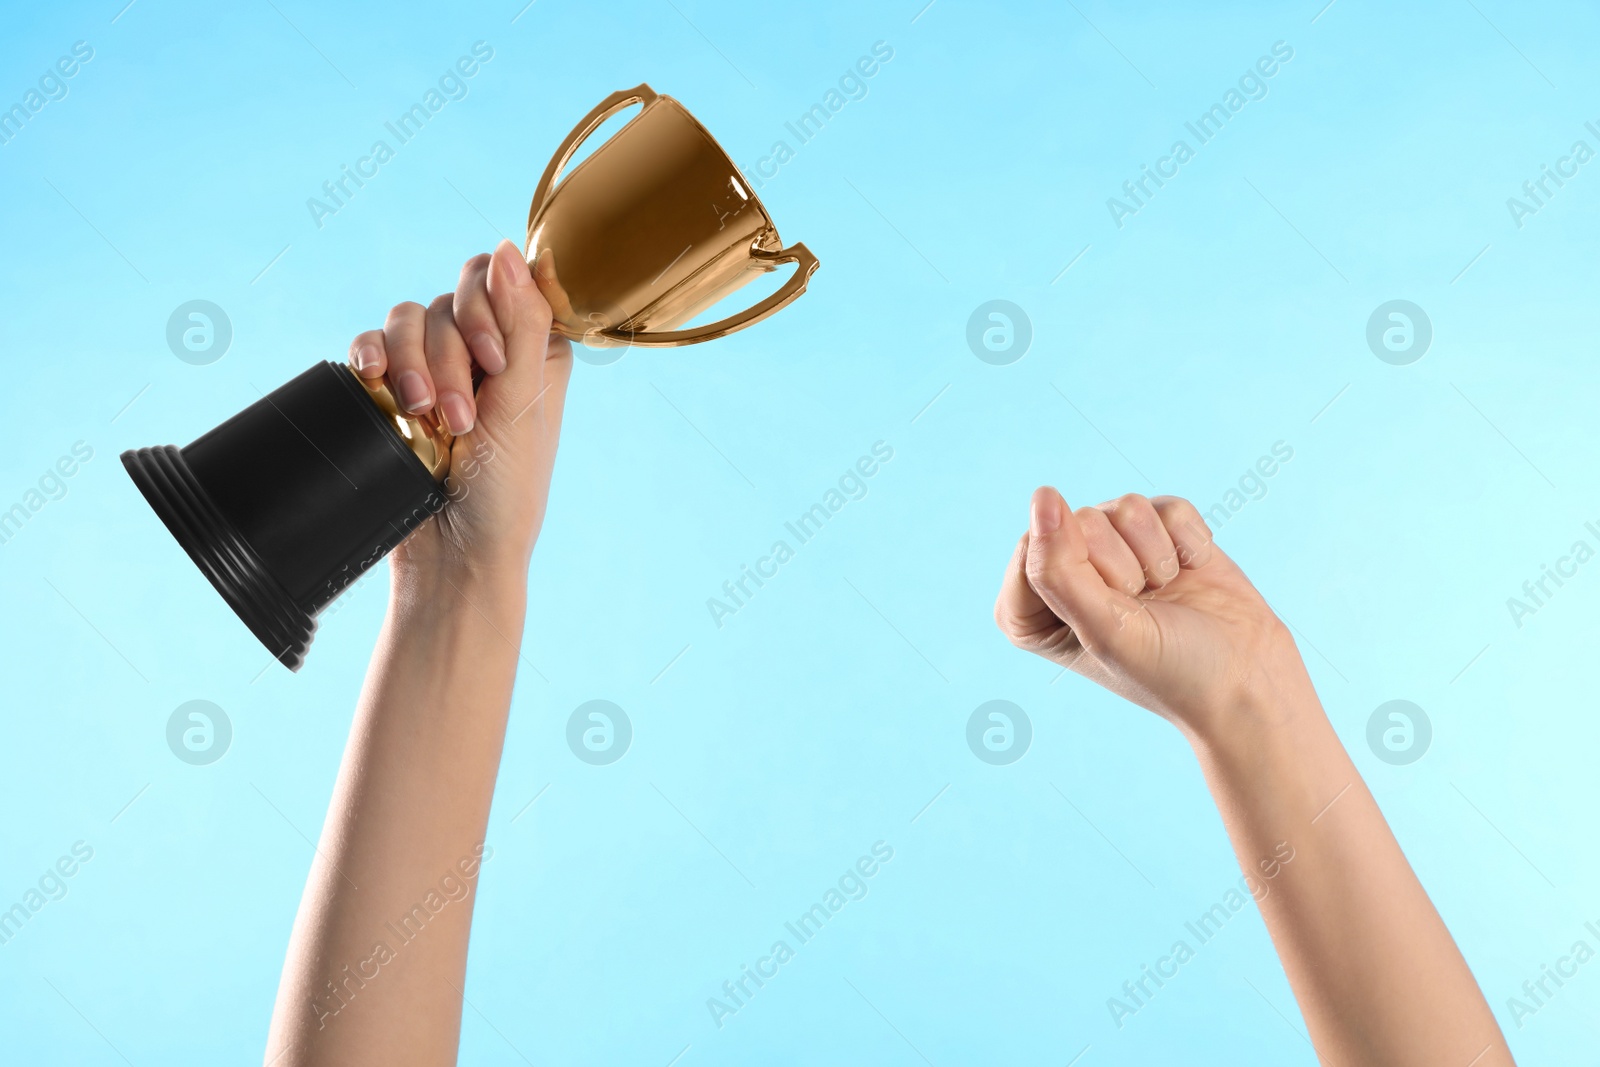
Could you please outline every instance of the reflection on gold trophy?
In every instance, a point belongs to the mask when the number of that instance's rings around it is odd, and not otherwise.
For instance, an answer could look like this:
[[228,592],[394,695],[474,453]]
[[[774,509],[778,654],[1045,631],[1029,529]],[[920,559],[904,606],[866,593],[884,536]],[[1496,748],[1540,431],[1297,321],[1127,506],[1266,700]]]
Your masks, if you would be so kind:
[[[297,671],[310,645],[319,613],[359,576],[444,505],[452,441],[438,418],[404,412],[386,381],[366,382],[341,362],[314,366],[181,449],[171,445],[130,450],[121,457],[129,474],[165,525],[234,611],[281,662]],[[819,263],[801,243],[784,249],[772,221],[723,150],[679,103],[642,85],[606,98],[568,135],[542,177],[531,204],[526,256],[555,312],[554,330],[592,347],[686,345],[725,336],[769,316],[799,296]],[[740,313],[697,328],[680,327],[756,277],[789,262],[797,268],[777,291]],[[642,110],[564,178],[560,177],[579,147],[606,119],[635,102]]]

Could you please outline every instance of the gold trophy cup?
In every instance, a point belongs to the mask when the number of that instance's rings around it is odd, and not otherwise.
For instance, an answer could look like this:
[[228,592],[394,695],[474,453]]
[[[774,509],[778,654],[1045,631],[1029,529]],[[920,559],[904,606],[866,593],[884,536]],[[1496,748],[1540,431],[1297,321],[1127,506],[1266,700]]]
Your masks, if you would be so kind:
[[[722,148],[679,102],[642,85],[613,94],[590,112],[566,138],[545,171],[534,194],[528,221],[526,255],[550,295],[557,332],[593,347],[617,346],[666,347],[692,344],[724,336],[766,318],[799,297],[819,262],[802,243],[784,249],[773,221]],[[798,266],[782,288],[738,314],[687,330],[678,327],[763,273],[789,262]],[[641,111],[563,179],[561,174],[582,143],[612,115],[637,102]]]
[[[130,476],[171,533],[250,630],[286,666],[298,671],[313,639],[318,614],[356,579],[446,504],[452,439],[435,415],[403,412],[386,381],[366,382],[341,363],[325,362],[314,366],[181,449],[172,445],[128,450],[121,457]],[[679,103],[642,85],[606,98],[568,135],[542,177],[532,200],[525,253],[553,307],[555,331],[593,347],[686,345],[724,336],[766,318],[799,296],[819,263],[801,243],[784,249],[772,221],[723,150]],[[687,330],[682,325],[764,272],[791,261],[798,267],[780,289],[739,314]],[[561,180],[574,152],[608,117],[636,102],[641,112]]]

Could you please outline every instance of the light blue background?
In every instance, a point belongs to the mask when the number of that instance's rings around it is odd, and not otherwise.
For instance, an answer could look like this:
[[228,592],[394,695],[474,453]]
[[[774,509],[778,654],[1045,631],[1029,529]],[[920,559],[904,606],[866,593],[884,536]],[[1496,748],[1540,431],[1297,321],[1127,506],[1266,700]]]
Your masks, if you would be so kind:
[[[461,260],[520,230],[535,178],[567,129],[604,94],[645,80],[684,101],[747,168],[880,39],[895,56],[760,193],[788,241],[805,240],[823,262],[808,294],[775,320],[714,344],[577,367],[547,523],[534,560],[525,670],[518,682],[476,915],[463,1032],[464,1063],[682,1063],[1315,1063],[1264,928],[1248,908],[1119,1031],[1105,1004],[1239,876],[1190,752],[1169,725],[1007,645],[989,612],[1033,486],[1053,482],[1077,505],[1132,491],[1181,493],[1209,508],[1280,439],[1295,455],[1218,534],[1296,631],[1329,711],[1525,1063],[1568,1062],[1600,1024],[1600,962],[1517,1029],[1505,1001],[1598,920],[1593,670],[1598,561],[1517,629],[1504,602],[1598,520],[1594,278],[1600,162],[1590,164],[1519,230],[1505,202],[1600,120],[1600,16],[1582,3],[1284,4],[870,2],[824,5],[673,1],[329,5],[112,3],[8,5],[0,48],[0,104],[9,105],[79,39],[95,56],[0,154],[4,219],[0,507],[10,506],[79,439],[95,456],[0,552],[4,729],[0,760],[0,908],[81,838],[96,854],[0,953],[0,1040],[16,1062],[249,1062],[260,1058],[286,940],[386,596],[384,567],[339,605],[298,676],[275,666],[155,520],[116,460],[125,447],[184,442],[376,324],[391,304],[451,288]],[[895,457],[738,615],[716,629],[704,603],[880,439]],[[879,839],[895,859],[721,1030],[704,1004]],[[1104,203],[1281,39],[1295,58],[1121,230]],[[304,204],[480,39],[495,58],[321,230]],[[1036,735],[1020,763],[987,766],[965,746],[966,717],[996,697],[1026,708]],[[610,767],[580,763],[563,740],[570,711],[598,697],[628,710],[634,745]],[[219,363],[192,367],[166,348],[168,314],[195,297],[224,306],[236,336]],[[189,767],[166,748],[166,718],[191,698],[225,707],[235,738],[220,763]],[[1422,305],[1436,334],[1421,362],[1391,367],[1366,348],[1368,314],[1395,297]],[[1035,338],[1021,362],[991,367],[967,349],[968,314],[994,297],[1026,308]],[[1364,740],[1374,707],[1413,699],[1433,720],[1433,747],[1410,767],[1381,763]]]

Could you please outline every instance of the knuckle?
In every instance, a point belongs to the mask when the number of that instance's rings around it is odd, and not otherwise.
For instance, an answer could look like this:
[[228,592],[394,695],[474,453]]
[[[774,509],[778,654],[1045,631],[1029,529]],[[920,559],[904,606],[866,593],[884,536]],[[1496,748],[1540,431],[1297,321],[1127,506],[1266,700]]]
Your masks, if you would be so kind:
[[453,296],[452,304],[453,312],[457,320],[463,323],[469,323],[475,328],[491,328],[498,330],[493,311],[484,293],[468,288],[456,292]]
[[425,313],[425,310],[421,304],[415,301],[403,301],[393,306],[389,314],[390,319],[405,319],[417,317]]
[[1023,574],[1029,586],[1037,592],[1047,588],[1046,572],[1047,566],[1036,550],[1031,548],[1022,563]]
[[1160,518],[1148,499],[1139,496],[1132,499],[1120,497],[1115,513],[1115,524],[1120,529],[1139,535],[1149,535],[1162,529]]
[[446,293],[436,296],[430,303],[427,310],[431,314],[437,316],[452,313],[454,304],[454,293]]
[[1006,608],[1003,595],[1000,599],[996,601],[992,613],[994,621],[997,627],[1013,645],[1017,644],[1017,638],[1014,631],[1010,612]]
[[427,347],[426,358],[427,364],[437,382],[442,386],[459,387],[470,380],[467,360],[460,345],[431,345]]
[[1147,523],[1156,519],[1156,512],[1150,500],[1141,494],[1129,493],[1117,498],[1112,509],[1120,516],[1137,523]]
[[1020,650],[1031,652],[1036,650],[1040,643],[1038,637],[1026,627],[1020,624],[1016,618],[1002,606],[997,604],[994,615],[997,627],[1011,646]]
[[495,342],[503,339],[503,333],[493,314],[481,314],[477,309],[457,310],[455,321],[457,328],[464,339],[470,339],[485,335]]
[[1091,536],[1101,534],[1110,528],[1110,520],[1106,513],[1101,507],[1085,506],[1075,510],[1074,514],[1085,534]]
[[1200,511],[1188,500],[1175,497],[1166,497],[1155,503],[1161,520],[1176,541],[1197,541],[1203,544],[1209,544],[1214,536]]
[[1039,553],[1031,552],[1025,564],[1025,574],[1030,584],[1037,590],[1055,590],[1061,587],[1063,579],[1060,566],[1047,561]]
[[1188,500],[1180,497],[1161,497],[1151,501],[1158,514],[1168,524],[1186,525],[1197,523],[1203,525],[1203,520],[1197,507]]

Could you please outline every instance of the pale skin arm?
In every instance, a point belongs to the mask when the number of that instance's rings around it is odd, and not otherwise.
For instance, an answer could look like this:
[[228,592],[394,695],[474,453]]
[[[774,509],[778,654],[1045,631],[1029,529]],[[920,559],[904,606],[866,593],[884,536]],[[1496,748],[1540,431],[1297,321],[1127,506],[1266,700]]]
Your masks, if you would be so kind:
[[1325,715],[1290,634],[1236,564],[1217,547],[1196,508],[1179,498],[1130,496],[1073,513],[1054,489],[1040,488],[1031,503],[1029,531],[1017,545],[996,605],[996,621],[1015,645],[1055,661],[1173,722],[1192,745],[1243,870],[1268,889],[1258,904],[1322,1062],[1347,1067],[1504,1067],[1514,1060],[1467,965]]
[[[550,336],[550,307],[514,246],[508,243],[465,264],[457,290],[430,304],[394,307],[384,328],[360,334],[351,345],[351,361],[364,377],[389,374],[408,408],[435,408],[458,435],[452,452],[451,503],[391,555],[392,593],[291,937],[264,1059],[273,1066],[454,1063],[457,1053],[470,921],[522,637],[528,561],[542,521],[571,363],[570,345]],[[473,369],[487,376],[474,397]]]

